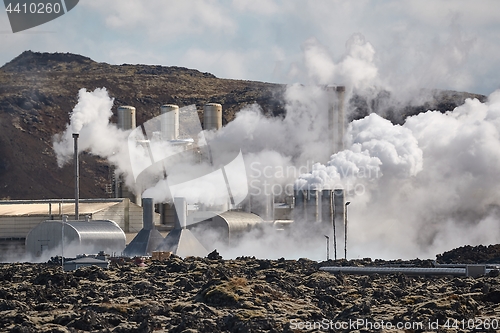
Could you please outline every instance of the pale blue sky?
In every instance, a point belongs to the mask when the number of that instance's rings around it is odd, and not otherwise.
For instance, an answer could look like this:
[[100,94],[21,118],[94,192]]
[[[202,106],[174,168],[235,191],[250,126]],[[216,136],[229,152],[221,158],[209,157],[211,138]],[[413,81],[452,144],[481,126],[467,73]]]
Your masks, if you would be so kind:
[[[81,0],[74,9],[56,20],[24,32],[12,34],[5,10],[0,11],[0,66],[26,50],[45,52],[69,52],[85,55],[97,61],[115,64],[130,63],[188,67],[212,73],[218,77],[284,83],[315,81],[318,73],[311,75],[309,66],[314,62],[315,71],[327,73],[346,57],[346,44],[353,34],[360,34],[375,52],[368,60],[377,71],[377,82],[392,87],[405,85],[409,86],[460,90],[488,94],[500,87],[500,19],[500,1],[493,0],[471,1],[443,1],[431,0],[395,1],[269,0],[202,1],[190,0],[177,1],[157,0]],[[337,71],[322,78],[339,84],[344,78]],[[315,47],[312,53],[306,54],[312,40]],[[318,49],[322,55],[320,60],[316,57]]]

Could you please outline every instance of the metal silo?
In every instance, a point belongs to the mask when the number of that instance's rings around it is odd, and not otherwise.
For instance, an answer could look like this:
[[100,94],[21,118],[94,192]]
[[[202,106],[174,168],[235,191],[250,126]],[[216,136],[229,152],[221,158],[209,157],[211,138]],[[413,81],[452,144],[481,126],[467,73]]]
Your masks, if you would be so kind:
[[131,106],[119,106],[117,110],[118,118],[118,127],[123,130],[127,130],[136,128],[136,111],[135,107]]
[[204,129],[207,130],[219,130],[222,126],[222,106],[221,104],[213,103],[207,103],[204,107]]
[[161,105],[161,132],[163,140],[174,140],[178,139],[179,135],[179,106],[171,104]]

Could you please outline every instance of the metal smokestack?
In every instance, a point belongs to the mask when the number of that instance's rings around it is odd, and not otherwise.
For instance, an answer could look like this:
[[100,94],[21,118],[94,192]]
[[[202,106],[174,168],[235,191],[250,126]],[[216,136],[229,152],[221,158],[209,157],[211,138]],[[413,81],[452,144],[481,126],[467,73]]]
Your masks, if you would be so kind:
[[[333,192],[334,219],[334,226],[336,233],[336,237],[343,239],[345,236],[345,218],[346,220],[345,211],[346,207],[345,194],[343,189],[335,189]],[[337,241],[335,238],[335,242]]]
[[[136,128],[136,108],[132,106],[120,106],[117,108],[118,124],[118,128],[125,131],[127,130],[131,130]],[[123,181],[123,177],[116,174],[116,170],[113,168],[114,172],[113,181],[114,194],[115,198],[128,198],[133,201],[138,205],[141,205],[141,195],[139,192],[135,197],[126,186]]]
[[335,141],[336,145],[334,148],[336,152],[344,150],[344,145],[345,123],[345,111],[344,106],[345,90],[345,86],[336,86],[336,108],[338,116],[337,117],[337,127],[336,131],[337,133],[337,137]]
[[307,222],[319,222],[320,218],[319,205],[321,192],[315,189],[310,189],[306,191],[306,214]]
[[161,134],[163,140],[174,140],[178,139],[179,135],[179,106],[171,104],[161,105],[160,111],[161,109]]
[[136,108],[132,106],[119,106],[117,110],[118,120],[118,128],[119,128],[123,130],[128,130],[136,128]]
[[305,203],[307,195],[306,196],[306,191],[301,189],[296,189],[294,192],[295,201],[294,208],[294,222],[296,222],[300,223],[305,221]]
[[204,107],[204,129],[207,130],[219,130],[222,126],[222,106],[221,104],[213,103],[207,103]]
[[154,216],[154,208],[153,199],[151,198],[142,198],[143,218],[143,229],[148,230],[153,230],[154,228],[154,224],[153,220]]
[[332,190],[327,189],[323,189],[325,190],[322,190],[321,201],[321,222],[327,225],[333,225],[333,209],[332,194]]
[[344,105],[345,93],[345,86],[327,86],[326,89],[330,98],[328,114],[328,125],[330,141],[332,146],[332,153],[336,153],[344,149],[345,119],[345,109]]
[[75,220],[79,220],[79,168],[78,147],[78,142],[79,134],[77,133],[73,133],[74,143],[74,160],[75,182]]
[[337,252],[336,233],[336,229],[334,221],[333,193],[331,189],[322,190],[321,203],[321,219],[323,224],[333,228],[333,237],[334,255],[334,259],[337,260]]

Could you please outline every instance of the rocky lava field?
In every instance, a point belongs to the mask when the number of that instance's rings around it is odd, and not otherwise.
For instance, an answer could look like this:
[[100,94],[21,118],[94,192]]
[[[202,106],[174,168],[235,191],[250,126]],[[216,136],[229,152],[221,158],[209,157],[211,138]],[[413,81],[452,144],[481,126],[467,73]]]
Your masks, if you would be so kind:
[[[206,258],[181,258],[174,256],[165,261],[147,261],[144,268],[131,263],[113,265],[108,269],[88,267],[64,273],[59,265],[22,263],[0,264],[0,331],[5,332],[208,332],[291,332],[314,331],[395,332],[497,332],[500,318],[500,279],[496,270],[488,276],[476,278],[454,277],[411,277],[400,274],[360,276],[331,274],[317,270],[322,266],[337,265],[352,266],[401,265],[430,268],[432,260],[388,261],[366,259],[346,261],[342,260],[318,263],[307,259],[291,260],[263,260],[245,257],[225,261],[214,252]],[[463,247],[443,254],[449,263],[464,259],[470,254],[483,253],[483,263],[498,258],[499,246],[484,247]],[[396,329],[397,325],[406,325],[404,329]]]

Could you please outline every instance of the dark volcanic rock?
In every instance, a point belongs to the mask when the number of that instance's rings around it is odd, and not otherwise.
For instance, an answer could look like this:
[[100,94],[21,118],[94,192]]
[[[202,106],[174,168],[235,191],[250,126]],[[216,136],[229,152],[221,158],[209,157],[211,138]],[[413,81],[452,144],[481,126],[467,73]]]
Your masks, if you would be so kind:
[[496,245],[482,246],[484,245],[474,246],[469,246],[469,245],[461,247],[448,251],[436,256],[438,262],[443,263],[457,263],[468,264],[477,263],[500,264],[500,244],[494,244]]
[[[59,266],[44,264],[1,264],[0,271],[7,277],[0,287],[0,331],[19,332],[150,332],[154,331],[183,332],[283,332],[303,331],[297,326],[305,327],[324,320],[332,324],[355,320],[366,320],[372,322],[412,322],[426,324],[438,321],[440,328],[451,321],[491,320],[500,309],[500,279],[496,277],[465,278],[457,277],[413,277],[400,274],[360,276],[328,274],[317,269],[324,265],[388,265],[383,261],[360,260],[346,261],[342,260],[319,263],[305,259],[295,260],[263,260],[245,257],[234,260],[199,258],[183,259],[173,256],[164,262],[146,262],[147,267],[138,267],[127,264],[107,270],[91,267],[69,272],[62,272]],[[419,262],[425,267],[427,261],[396,261],[403,266],[413,266]],[[374,331],[359,329],[361,333]]]

